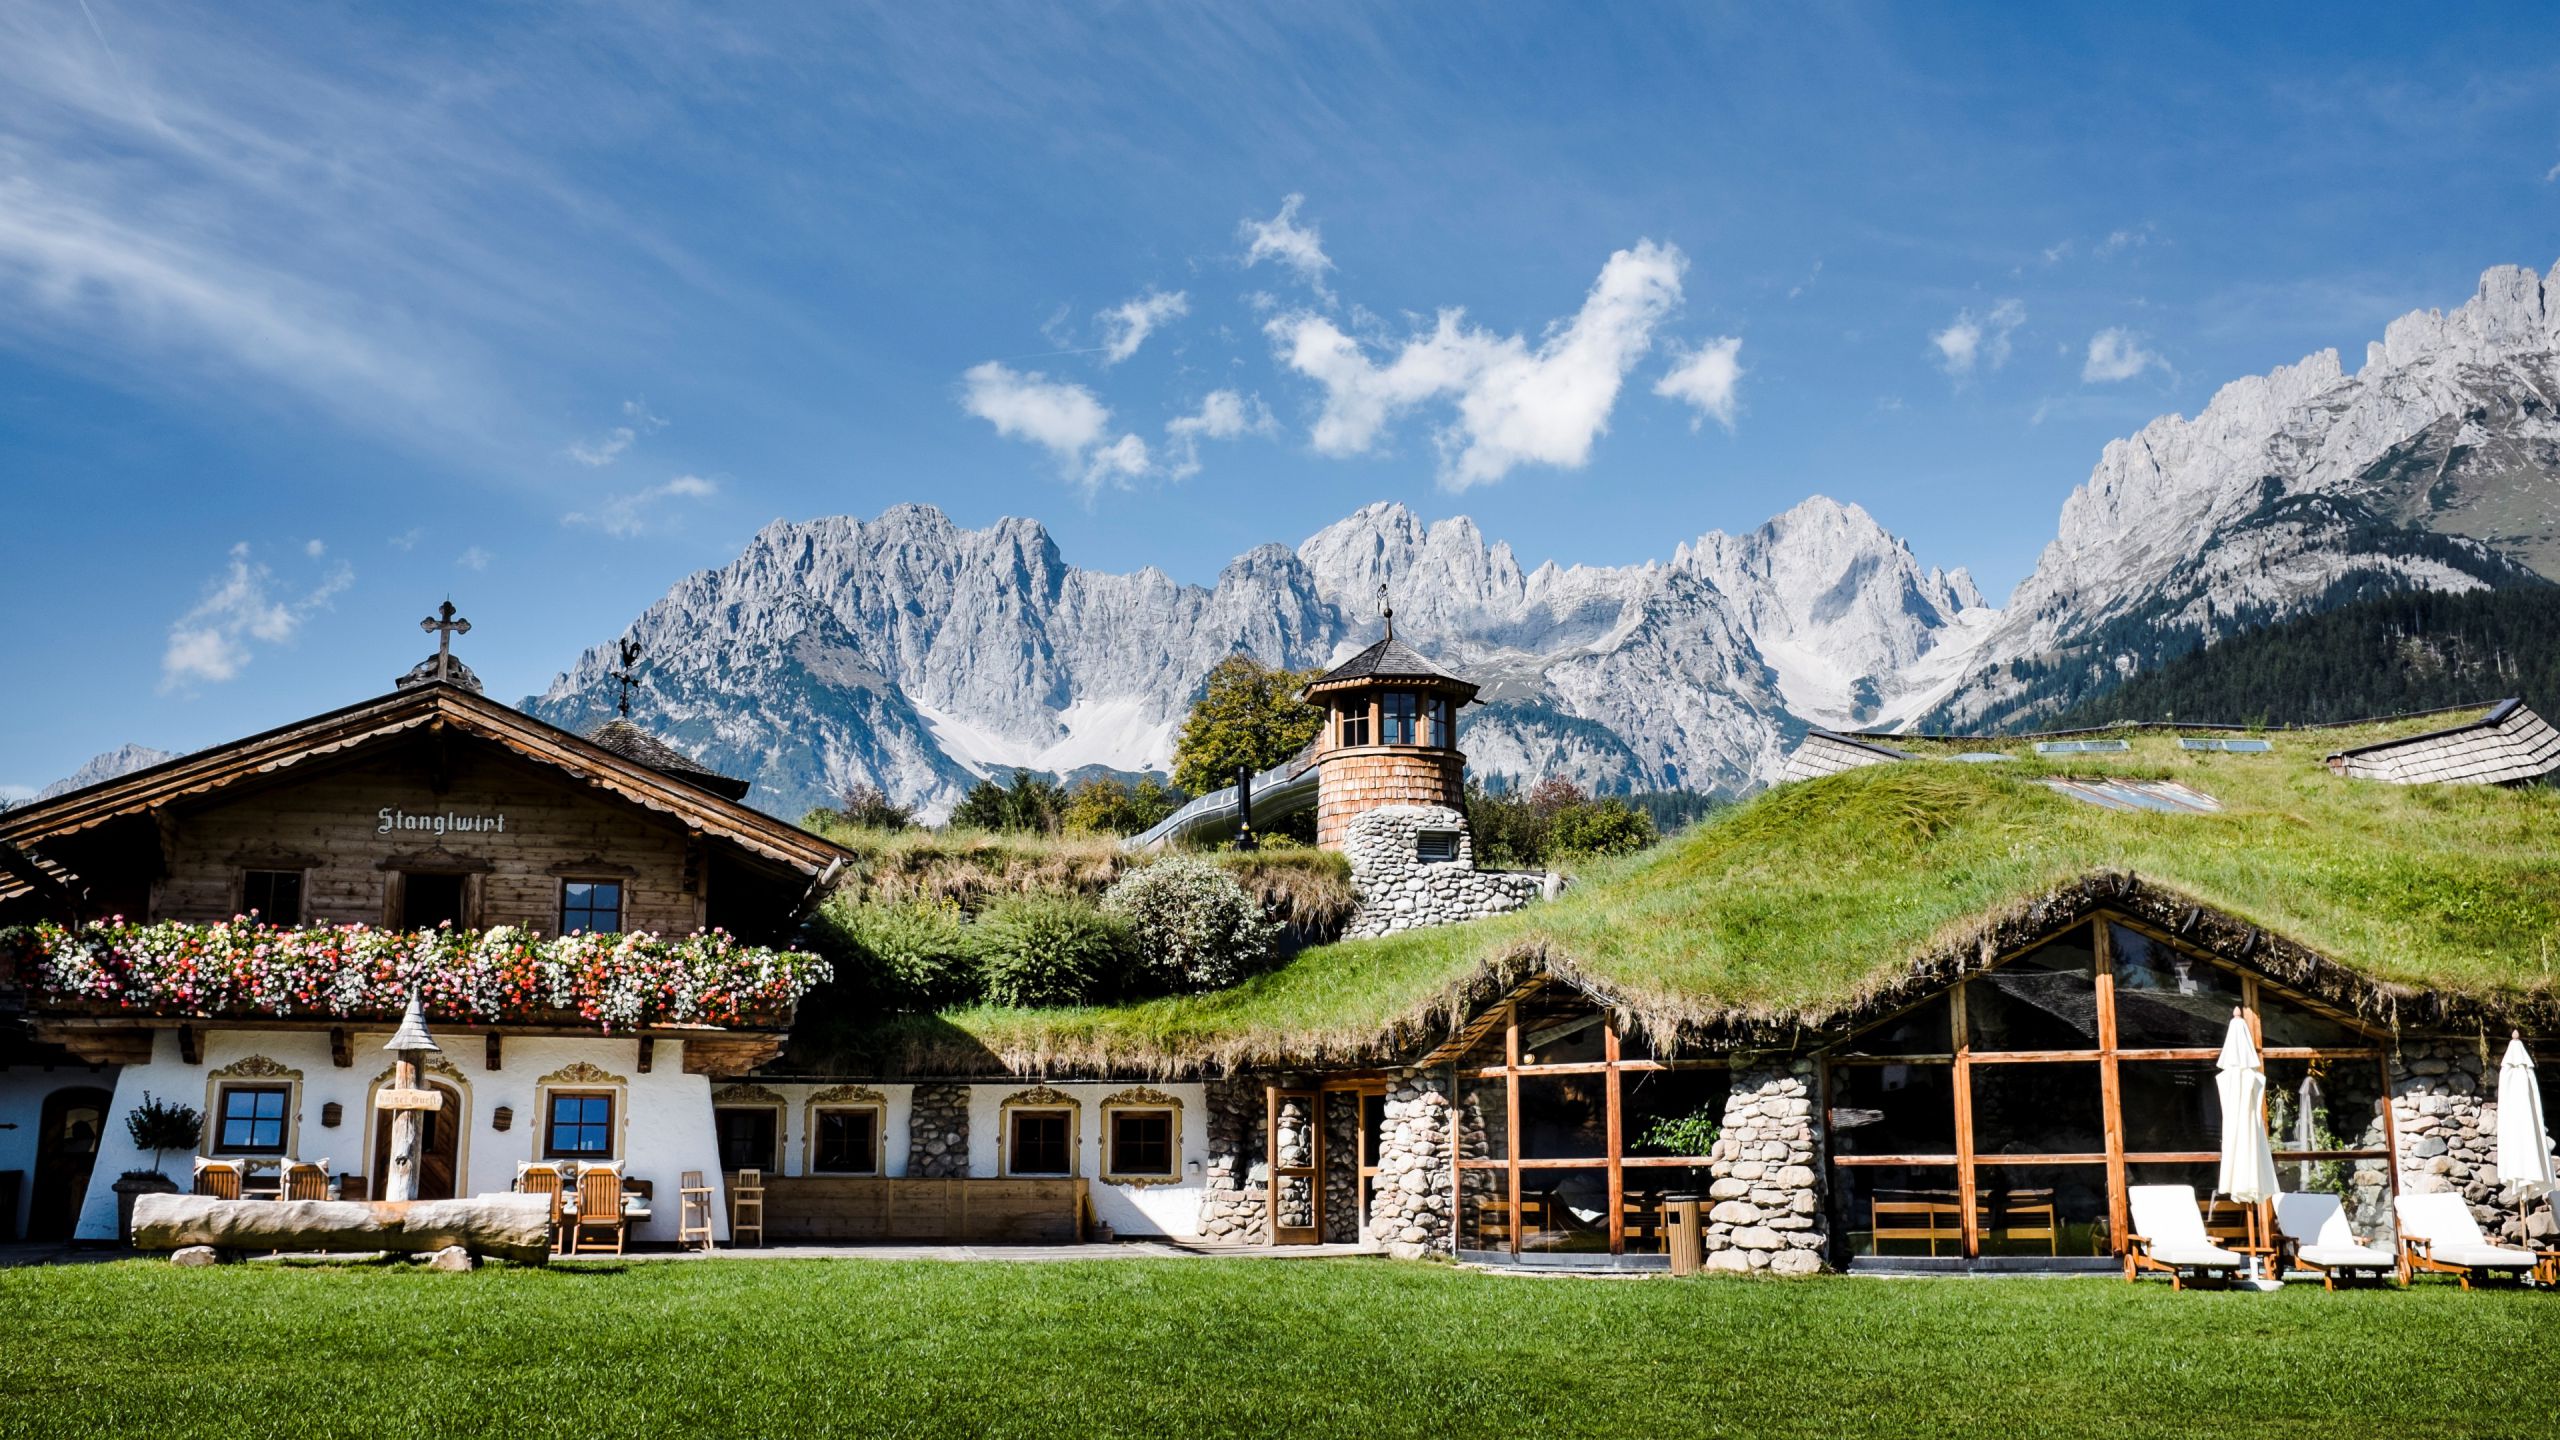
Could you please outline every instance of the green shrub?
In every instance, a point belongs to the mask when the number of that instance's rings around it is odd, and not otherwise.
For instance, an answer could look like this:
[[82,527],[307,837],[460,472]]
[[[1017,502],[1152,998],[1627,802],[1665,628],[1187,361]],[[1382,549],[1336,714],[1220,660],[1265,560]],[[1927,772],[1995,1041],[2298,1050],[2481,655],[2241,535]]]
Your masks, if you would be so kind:
[[969,927],[971,949],[984,997],[994,1004],[1020,1006],[1074,1005],[1113,996],[1126,988],[1136,947],[1128,922],[1077,898],[1028,894],[999,901]]
[[1561,808],[1551,820],[1550,854],[1604,856],[1629,854],[1655,843],[1656,829],[1650,816],[1617,798],[1606,798]]
[[864,980],[864,988],[883,1003],[903,1008],[931,1008],[973,1001],[979,992],[966,921],[956,903],[947,900],[829,906],[828,913],[846,954],[837,962],[842,976],[848,960]]
[[1103,909],[1129,922],[1149,978],[1160,988],[1181,991],[1209,990],[1229,986],[1269,965],[1281,927],[1218,865],[1186,854],[1165,857],[1121,877],[1104,897]]
[[136,1148],[153,1154],[156,1171],[164,1153],[171,1151],[195,1151],[202,1142],[203,1118],[199,1111],[181,1102],[158,1100],[147,1090],[142,1099],[127,1115],[127,1131]]

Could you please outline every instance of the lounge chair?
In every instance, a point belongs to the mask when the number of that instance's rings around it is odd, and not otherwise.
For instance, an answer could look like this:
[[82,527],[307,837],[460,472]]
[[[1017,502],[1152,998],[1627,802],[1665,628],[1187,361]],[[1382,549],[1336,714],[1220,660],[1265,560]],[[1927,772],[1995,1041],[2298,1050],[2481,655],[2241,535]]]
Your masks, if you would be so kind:
[[2334,1290],[2337,1279],[2361,1274],[2378,1278],[2385,1273],[2398,1275],[2399,1263],[2394,1250],[2366,1244],[2351,1231],[2339,1196],[2322,1193],[2286,1193],[2276,1197],[2275,1210],[2280,1240],[2290,1248],[2293,1263],[2319,1273],[2325,1289]]
[[2182,1289],[2188,1275],[2218,1272],[2226,1283],[2249,1264],[2248,1257],[2211,1243],[2193,1187],[2185,1185],[2148,1185],[2128,1187],[2133,1234],[2126,1236],[2125,1277],[2130,1283],[2145,1269],[2168,1272],[2174,1289]]
[[2463,1288],[2470,1289],[2475,1280],[2502,1273],[2520,1281],[2534,1273],[2539,1258],[2532,1251],[2489,1244],[2465,1200],[2457,1193],[2439,1192],[2427,1194],[2404,1194],[2396,1198],[2402,1279],[2419,1270],[2457,1275]]

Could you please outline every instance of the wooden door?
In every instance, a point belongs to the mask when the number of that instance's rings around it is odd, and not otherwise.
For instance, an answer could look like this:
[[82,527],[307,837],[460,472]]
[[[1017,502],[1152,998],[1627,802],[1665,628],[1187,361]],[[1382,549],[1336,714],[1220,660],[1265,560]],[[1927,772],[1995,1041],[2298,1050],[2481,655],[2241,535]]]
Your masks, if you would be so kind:
[[[442,1096],[442,1109],[420,1112],[423,1127],[418,1197],[423,1200],[455,1199],[458,1195],[458,1156],[460,1131],[465,1119],[460,1095],[449,1085],[431,1082],[428,1087]],[[389,1172],[392,1112],[377,1110],[375,1116],[370,1192],[376,1200],[383,1198]]]
[[1268,1137],[1269,1171],[1268,1214],[1271,1244],[1319,1244],[1323,1233],[1323,1154],[1324,1150],[1322,1092],[1318,1090],[1283,1090],[1273,1086],[1267,1091],[1269,1118]]
[[29,1240],[59,1241],[71,1239],[87,1193],[111,1097],[105,1089],[78,1086],[49,1094],[41,1108],[27,1230]]

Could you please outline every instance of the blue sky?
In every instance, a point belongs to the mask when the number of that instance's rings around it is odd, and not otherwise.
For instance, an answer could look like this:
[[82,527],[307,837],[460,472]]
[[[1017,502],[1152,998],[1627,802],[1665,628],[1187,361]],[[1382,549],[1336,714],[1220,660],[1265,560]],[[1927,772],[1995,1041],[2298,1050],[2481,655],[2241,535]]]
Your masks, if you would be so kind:
[[2335,345],[2355,360],[2393,314],[2461,302],[2486,266],[2560,259],[2560,31],[2538,7],[1852,7],[1493,5],[683,7],[669,4],[303,7],[18,0],[0,14],[0,665],[0,788],[39,785],[116,742],[194,747],[378,692],[424,648],[414,622],[449,591],[478,626],[463,650],[501,696],[517,697],[768,521],[931,501],[970,525],[1017,513],[1046,521],[1071,562],[1209,581],[1230,556],[1383,499],[1474,517],[1527,561],[1639,561],[1709,528],[1742,529],[1816,491],[1864,504],[1931,563],[1970,566],[1996,599],[2024,574],[2101,445],[2238,377]]

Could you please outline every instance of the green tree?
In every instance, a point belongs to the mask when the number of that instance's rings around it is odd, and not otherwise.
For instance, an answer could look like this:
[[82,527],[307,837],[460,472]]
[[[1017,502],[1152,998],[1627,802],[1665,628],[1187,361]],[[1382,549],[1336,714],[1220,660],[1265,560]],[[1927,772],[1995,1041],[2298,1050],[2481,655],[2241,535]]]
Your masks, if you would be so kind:
[[1124,918],[1105,913],[1090,902],[1073,896],[1023,895],[999,900],[967,928],[985,999],[1000,1006],[1048,1006],[1087,1003],[1125,989],[1137,950],[1132,928]]
[[1093,777],[1081,783],[1067,795],[1063,813],[1064,828],[1075,833],[1126,835],[1141,833],[1171,814],[1185,798],[1152,776],[1141,776],[1136,782],[1127,784],[1107,777]]
[[1557,812],[1550,831],[1550,853],[1600,856],[1629,854],[1653,844],[1658,835],[1650,815],[1620,799],[1613,797],[1586,801]]
[[1300,700],[1297,692],[1320,672],[1298,673],[1264,665],[1240,652],[1220,662],[1204,680],[1201,697],[1193,704],[1176,744],[1174,778],[1177,786],[1197,796],[1233,785],[1237,769],[1244,766],[1257,773],[1287,761],[1314,739],[1322,725],[1322,711]]
[[1061,827],[1065,806],[1065,792],[1053,779],[1024,770],[1015,770],[1009,786],[987,778],[972,788],[949,818],[951,828],[1055,834]]

